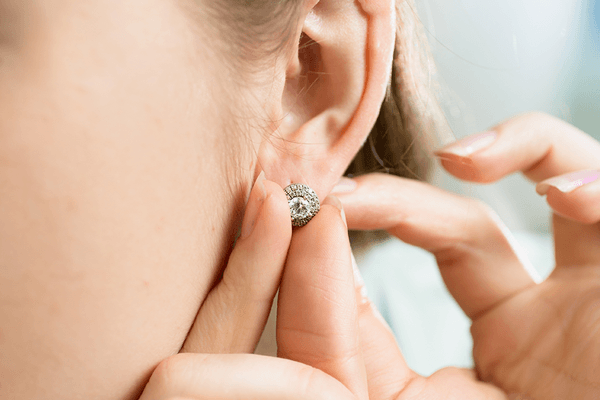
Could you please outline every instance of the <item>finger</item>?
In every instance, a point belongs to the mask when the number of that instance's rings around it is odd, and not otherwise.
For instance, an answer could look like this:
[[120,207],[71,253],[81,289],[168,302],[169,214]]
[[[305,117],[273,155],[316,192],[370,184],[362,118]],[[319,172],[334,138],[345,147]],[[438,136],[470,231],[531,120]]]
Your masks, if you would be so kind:
[[422,391],[423,398],[431,399],[460,400],[466,399],[495,400],[509,400],[504,392],[494,385],[490,383],[485,383],[477,379],[476,373],[470,369],[448,367],[437,371],[427,378],[428,384],[426,389]]
[[341,215],[341,205],[337,199],[330,197],[324,201],[320,211],[309,224],[295,231],[291,243],[279,293],[277,325],[278,356],[290,359],[318,368],[340,381],[360,399],[368,399],[364,366],[360,347],[356,303],[347,229]]
[[600,170],[584,170],[548,179],[538,184],[537,189],[538,193],[546,196],[547,201],[554,212],[553,224],[555,240],[555,250],[557,266],[583,265],[598,264],[600,260],[600,230],[597,225],[600,221]]
[[547,202],[557,214],[584,224],[591,224],[600,222],[600,170],[583,170],[548,179],[538,184],[536,188],[539,195],[547,195]]
[[357,186],[353,192],[339,194],[347,215],[349,229],[363,230],[385,229],[405,242],[426,249],[435,255],[441,274],[450,292],[468,316],[473,319],[510,297],[535,284],[539,278],[527,260],[518,250],[509,232],[494,213],[482,203],[451,194],[421,182],[379,174],[372,174],[356,178]]
[[359,309],[361,344],[367,372],[370,400],[381,400],[407,398],[413,398],[418,393],[419,398],[471,399],[491,399],[506,400],[506,397],[501,390],[492,385],[477,381],[474,371],[465,369],[447,368],[438,371],[426,379],[411,371],[406,364],[395,341],[393,334],[384,320],[368,298],[360,273],[354,262],[355,271],[356,295]]
[[281,276],[291,238],[291,227],[288,204],[283,189],[274,183],[264,180],[262,173],[252,190],[244,218],[241,236],[237,241],[221,280],[209,294],[202,306],[182,349],[183,352],[211,353],[250,353],[254,351],[265,325]]
[[[583,170],[600,170],[600,143],[576,128],[556,118],[541,113],[533,113],[517,117],[495,127],[493,131],[464,139],[437,152],[445,169],[452,174],[462,179],[478,182],[492,182],[512,172],[521,171],[530,179],[536,182]],[[575,222],[555,217],[554,231],[556,246],[556,256],[557,266],[575,265],[583,259],[590,263],[600,263],[600,252],[598,248],[598,226],[581,226]],[[578,222],[586,223],[596,219],[596,209],[593,205],[577,210],[562,202],[569,197],[575,201],[574,205],[589,204],[590,197],[584,199],[584,195],[563,196],[550,189],[548,200],[550,205],[558,214]],[[578,252],[572,250],[572,244],[577,244]],[[576,200],[581,200],[583,203],[577,204]]]
[[495,127],[492,131],[466,138],[436,152],[446,170],[460,179],[483,183],[495,181],[513,172],[521,171],[530,179],[536,182],[556,176],[579,170],[600,168],[600,143],[576,128],[556,118],[540,113],[530,113],[509,120]]
[[600,261],[600,231],[597,224],[600,220],[600,170],[585,170],[548,179],[538,184],[537,189],[538,193],[546,196],[547,202],[554,211],[553,224],[555,243],[556,264],[558,267],[576,265],[597,265]]
[[140,399],[145,400],[168,399],[172,397],[180,397],[198,400],[235,400],[240,399],[255,400],[329,400],[334,399],[355,400],[354,396],[338,381],[324,373],[311,367],[288,360],[255,355],[237,354],[214,355],[198,354],[179,354],[164,361],[155,369]]
[[392,399],[419,376],[408,367],[398,346],[393,333],[375,306],[368,297],[365,286],[353,256],[353,263],[356,301],[358,306],[360,343],[365,365],[370,400]]

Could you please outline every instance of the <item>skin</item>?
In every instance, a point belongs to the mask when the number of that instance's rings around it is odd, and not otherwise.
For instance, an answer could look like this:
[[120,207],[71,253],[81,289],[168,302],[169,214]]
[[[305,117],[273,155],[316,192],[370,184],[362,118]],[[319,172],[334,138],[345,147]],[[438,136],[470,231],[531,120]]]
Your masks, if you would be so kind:
[[[215,21],[205,12],[207,3],[166,0],[89,1],[47,0],[30,3],[0,0],[0,277],[0,398],[137,399],[158,363],[179,352],[252,352],[278,285],[290,241],[289,212],[281,188],[294,181],[309,184],[323,200],[360,147],[374,121],[384,95],[394,47],[395,22],[392,1],[379,1],[366,8],[359,2],[306,0],[291,22],[293,38],[276,54],[270,54],[261,65],[246,65],[253,74],[241,82],[228,50],[223,21]],[[262,170],[270,181],[256,186],[270,219],[255,226],[254,235],[238,241],[235,254],[230,253],[252,185]],[[311,59],[298,48],[302,32],[318,43],[320,60]],[[257,214],[247,213],[247,226],[257,221]],[[242,331],[249,335],[216,334]],[[243,276],[260,279],[248,282]]]
[[[421,247],[433,253],[449,291],[472,321],[475,371],[466,371],[451,368],[439,371],[428,378],[418,376],[405,365],[400,354],[381,358],[374,348],[382,352],[394,348],[393,338],[374,340],[375,324],[361,323],[361,341],[371,354],[365,357],[368,370],[375,381],[370,398],[421,399],[435,398],[512,399],[542,400],[551,399],[597,399],[600,393],[600,381],[597,373],[600,350],[599,320],[597,310],[599,288],[600,256],[598,249],[600,214],[600,178],[568,192],[560,190],[555,178],[583,170],[596,177],[600,174],[600,143],[570,125],[549,116],[534,113],[516,117],[495,127],[497,139],[486,147],[465,156],[464,151],[472,138],[437,151],[445,170],[462,179],[482,183],[494,181],[519,170],[537,184],[538,193],[545,195],[553,212],[556,268],[547,280],[538,283],[527,273],[526,266],[511,245],[510,236],[495,214],[484,204],[444,192],[423,183],[379,175],[357,178],[357,190],[339,195],[348,215],[348,227],[356,229],[385,229],[405,242]],[[481,382],[492,383],[500,392]]]
[[[320,213],[307,225],[294,232],[280,286],[277,321],[278,359],[258,356],[193,354],[169,358],[156,369],[142,398],[181,396],[192,399],[217,398],[231,399],[240,398],[414,400],[444,399],[509,400],[597,399],[600,393],[597,370],[600,345],[597,312],[600,264],[598,245],[600,178],[570,191],[560,190],[555,177],[566,177],[583,167],[597,177],[600,172],[600,143],[569,125],[541,113],[516,117],[494,128],[498,138],[486,147],[465,156],[470,138],[438,151],[443,165],[451,174],[476,182],[488,182],[520,170],[538,183],[537,191],[546,195],[553,212],[557,268],[547,280],[536,283],[511,245],[510,235],[494,213],[484,204],[443,191],[424,183],[380,174],[365,175],[355,180],[355,190],[336,192],[339,199],[329,195]],[[419,376],[406,365],[392,333],[367,297],[350,250],[347,229],[385,229],[405,242],[427,249],[435,256],[448,289],[473,323],[475,370],[445,368],[427,377]],[[233,370],[239,380],[226,373]],[[216,388],[226,386],[226,393]]]
[[[230,137],[213,133],[230,131],[225,124],[228,110],[221,105],[220,88],[206,77],[219,77],[218,62],[200,37],[193,37],[188,17],[171,1],[55,1],[28,3],[0,1],[0,15],[8,8],[12,21],[28,21],[21,24],[3,22],[0,50],[0,295],[0,397],[45,398],[133,398],[161,359],[178,352],[201,304],[226,259],[254,176],[248,146],[232,155]],[[232,173],[230,163],[242,166]]]
[[[506,399],[506,392],[533,399],[597,398],[596,362],[598,353],[596,324],[598,187],[592,184],[565,195],[550,187],[547,200],[556,212],[557,272],[546,282],[537,286],[525,272],[494,216],[484,207],[415,182],[381,176],[362,177],[355,192],[340,195],[349,217],[346,224],[340,201],[327,195],[366,137],[382,102],[391,65],[395,26],[392,0],[347,3],[340,0],[306,1],[297,17],[295,35],[255,85],[241,85],[232,77],[205,15],[190,17],[188,8],[169,0],[88,1],[48,0],[25,6],[0,0],[1,29],[0,40],[0,247],[0,398],[213,399],[412,399],[445,398]],[[381,228],[435,253],[448,288],[473,321],[476,373],[449,368],[424,379],[407,368],[390,332],[364,295],[354,273],[346,228]],[[497,127],[501,138],[489,148],[465,157],[441,150],[445,168],[458,177],[484,183],[521,169],[535,181],[585,168],[600,168],[598,144],[554,120],[536,116]],[[291,182],[307,182],[323,200],[322,210],[309,225],[292,233],[286,201],[281,188]],[[278,359],[251,355],[278,287]],[[304,56],[298,45],[302,32],[318,43],[319,62]],[[276,134],[266,140],[259,121],[275,121]],[[231,125],[232,111],[247,118],[243,128]],[[241,224],[241,235],[232,252],[233,237]],[[397,205],[408,211],[398,221]]]

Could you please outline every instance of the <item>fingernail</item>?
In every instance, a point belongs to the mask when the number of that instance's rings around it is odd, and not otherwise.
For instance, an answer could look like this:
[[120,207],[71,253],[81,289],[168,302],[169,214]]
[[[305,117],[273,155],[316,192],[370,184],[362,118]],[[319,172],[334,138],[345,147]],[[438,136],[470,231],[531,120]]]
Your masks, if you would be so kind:
[[247,238],[251,234],[256,223],[256,221],[266,197],[266,189],[264,183],[265,177],[264,170],[257,178],[251,191],[244,215],[240,238],[243,239]]
[[355,284],[356,287],[360,287],[360,293],[363,299],[368,299],[368,292],[361,274],[359,269],[355,258],[353,254],[351,254],[352,265],[353,269]]
[[355,180],[346,177],[342,177],[338,182],[334,188],[332,189],[331,193],[349,193],[355,190],[357,186],[357,184]]
[[498,135],[493,131],[489,131],[469,136],[447,146],[435,152],[436,155],[451,154],[461,157],[466,157],[470,156],[476,152],[488,147],[495,141]]
[[325,198],[325,199],[322,204],[325,205],[331,205],[337,207],[340,212],[343,221],[347,229],[347,223],[345,214],[342,203],[341,202],[336,196],[330,195]]
[[341,202],[336,196],[330,195],[326,197],[322,204],[323,205],[331,205],[336,207],[341,212],[343,211],[343,207]]
[[374,304],[369,298],[368,291],[365,284],[355,258],[352,253],[352,265],[354,274],[355,286],[356,287],[360,288],[360,294],[359,305],[363,306],[368,305],[371,309],[374,315],[391,334],[392,330],[388,323]]
[[539,195],[545,195],[549,191],[550,187],[554,187],[564,193],[569,193],[580,187],[592,182],[597,181],[600,177],[600,170],[583,170],[555,177],[542,181],[537,185],[536,190]]

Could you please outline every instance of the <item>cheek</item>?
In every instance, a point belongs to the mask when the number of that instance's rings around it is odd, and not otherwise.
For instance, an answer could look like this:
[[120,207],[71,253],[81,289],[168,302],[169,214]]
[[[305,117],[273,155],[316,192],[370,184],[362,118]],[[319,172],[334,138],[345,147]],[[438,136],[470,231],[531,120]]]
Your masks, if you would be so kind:
[[[201,51],[182,27],[186,25],[177,12],[158,1],[133,5],[114,1],[109,10],[102,2],[62,2],[42,16],[26,35],[23,46],[0,65],[0,294],[0,354],[11,362],[0,363],[0,375],[16,386],[0,389],[25,393],[43,387],[46,394],[82,391],[67,397],[117,397],[139,387],[157,362],[178,350],[229,248],[246,189],[239,177],[228,174],[240,161],[231,151],[231,139],[224,134],[222,107],[210,57],[199,57],[204,62],[192,63],[188,54]],[[33,377],[35,384],[22,380],[24,375]],[[131,12],[144,9],[143,17]]]

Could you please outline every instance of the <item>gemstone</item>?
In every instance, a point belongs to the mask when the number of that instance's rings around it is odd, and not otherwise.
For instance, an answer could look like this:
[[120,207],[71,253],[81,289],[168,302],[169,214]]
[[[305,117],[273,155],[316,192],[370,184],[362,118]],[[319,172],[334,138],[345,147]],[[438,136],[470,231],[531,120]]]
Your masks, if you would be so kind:
[[308,201],[301,197],[296,197],[289,201],[289,205],[291,213],[292,218],[297,219],[303,219],[309,217],[311,213],[310,210],[310,206]]
[[284,189],[290,209],[291,220],[294,227],[300,227],[305,225],[320,211],[320,206],[318,198],[315,192],[309,186],[302,184],[291,184]]

